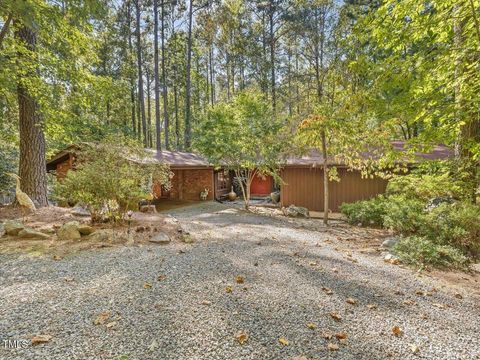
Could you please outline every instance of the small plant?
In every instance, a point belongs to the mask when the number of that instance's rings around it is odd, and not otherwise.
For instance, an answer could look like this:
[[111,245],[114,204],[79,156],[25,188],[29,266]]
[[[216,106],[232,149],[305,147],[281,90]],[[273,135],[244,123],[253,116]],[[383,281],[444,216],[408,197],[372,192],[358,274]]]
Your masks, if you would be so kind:
[[151,161],[151,157],[149,153],[138,145],[127,140],[116,139],[107,139],[104,143],[84,144],[81,151],[78,155],[76,168],[68,172],[66,177],[55,184],[55,193],[58,200],[69,203],[81,203],[88,207],[92,216],[92,222],[99,222],[106,218],[113,222],[123,220],[127,211],[132,208],[136,208],[138,201],[149,196],[152,189],[144,184],[150,184],[152,177],[165,187],[169,187],[170,172],[168,166]]
[[394,247],[395,254],[405,263],[420,267],[432,266],[442,268],[450,268],[465,269],[468,264],[468,258],[458,249],[449,245],[440,245],[424,237],[418,236],[410,236],[404,238],[397,243]]
[[383,218],[385,214],[385,204],[386,200],[383,196],[379,196],[372,199],[368,200],[361,201],[353,203],[345,203],[340,206],[341,212],[347,217],[347,221],[351,224],[356,224],[368,225],[383,226]]

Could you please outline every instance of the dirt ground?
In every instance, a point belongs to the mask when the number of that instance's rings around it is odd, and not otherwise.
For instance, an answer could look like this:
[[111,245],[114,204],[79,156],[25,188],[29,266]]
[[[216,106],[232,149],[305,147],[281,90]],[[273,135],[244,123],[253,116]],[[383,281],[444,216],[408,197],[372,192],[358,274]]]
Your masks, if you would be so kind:
[[23,253],[30,256],[39,256],[46,255],[51,256],[56,260],[77,252],[90,249],[130,245],[135,246],[141,246],[147,244],[154,235],[160,232],[167,234],[173,240],[178,242],[181,238],[181,228],[176,220],[166,214],[147,214],[139,212],[135,212],[132,217],[130,223],[119,224],[112,227],[110,224],[94,224],[93,229],[98,230],[111,230],[112,234],[108,242],[99,242],[83,237],[81,241],[59,241],[54,233],[65,223],[71,221],[77,221],[82,224],[91,224],[90,217],[72,215],[72,209],[53,206],[38,209],[34,214],[29,214],[24,218],[18,208],[10,206],[0,207],[0,220],[17,220],[25,224],[26,226],[50,235],[50,239],[45,240],[29,239],[20,239],[16,237],[4,236],[0,238],[0,253]]

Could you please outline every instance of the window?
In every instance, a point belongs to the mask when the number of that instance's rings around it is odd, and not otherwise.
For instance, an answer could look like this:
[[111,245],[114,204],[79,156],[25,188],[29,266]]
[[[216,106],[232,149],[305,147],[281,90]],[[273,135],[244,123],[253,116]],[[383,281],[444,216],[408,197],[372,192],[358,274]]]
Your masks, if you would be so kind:
[[222,170],[217,173],[217,189],[219,190],[223,190],[227,189],[228,185],[228,181],[229,175],[227,170]]

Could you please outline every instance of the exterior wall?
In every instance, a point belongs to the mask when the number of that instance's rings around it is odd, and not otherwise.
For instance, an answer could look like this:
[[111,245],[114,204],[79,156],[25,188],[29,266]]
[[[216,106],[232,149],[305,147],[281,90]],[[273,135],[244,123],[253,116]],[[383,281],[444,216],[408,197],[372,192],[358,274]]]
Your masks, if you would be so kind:
[[65,177],[66,175],[69,169],[70,170],[72,167],[72,156],[68,156],[70,157],[66,160],[57,164],[56,167],[57,178],[60,179],[66,178]]
[[210,190],[207,199],[208,200],[214,200],[214,173],[213,169],[172,169],[174,175],[171,181],[171,188],[169,192],[161,191],[157,190],[160,187],[154,188],[155,193],[159,199],[165,199],[187,201],[200,201],[200,193],[206,189]]
[[[281,176],[285,184],[281,186],[281,202],[284,207],[292,204],[305,207],[313,211],[324,211],[323,171],[321,168],[293,167],[287,167],[282,170]],[[359,171],[348,171],[344,168],[337,168],[340,180],[340,182],[330,181],[329,186],[330,193],[329,206],[331,211],[338,212],[340,204],[368,199],[385,192],[387,181],[380,178],[368,179],[362,179]]]
[[272,176],[262,176],[257,174],[253,177],[250,191],[252,196],[253,195],[262,196],[268,195],[272,192],[273,188],[274,181]]

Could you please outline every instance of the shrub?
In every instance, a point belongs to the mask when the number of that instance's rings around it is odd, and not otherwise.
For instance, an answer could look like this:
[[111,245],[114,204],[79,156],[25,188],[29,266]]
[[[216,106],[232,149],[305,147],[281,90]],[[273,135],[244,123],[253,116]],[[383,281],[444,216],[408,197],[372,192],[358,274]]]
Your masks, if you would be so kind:
[[403,195],[393,195],[386,198],[385,205],[385,213],[383,217],[383,224],[386,228],[390,228],[403,234],[412,234],[416,232],[420,229],[425,226],[425,206],[423,202],[417,199],[409,198]]
[[105,142],[93,144],[83,144],[82,149],[77,159],[77,165],[75,169],[68,172],[65,178],[57,182],[54,189],[57,200],[72,203],[80,203],[88,207],[92,215],[92,221],[98,221],[106,215],[111,221],[122,220],[127,210],[136,206],[139,200],[147,197],[151,191],[152,177],[168,188],[170,173],[168,166],[150,161],[151,155],[135,143],[127,140],[109,139]]
[[468,263],[468,259],[464,256],[460,250],[448,245],[440,245],[424,237],[418,236],[411,236],[401,239],[394,247],[395,254],[405,263],[421,267],[427,266],[431,266],[443,268],[449,268],[451,267],[461,269],[467,268]]
[[447,244],[458,247],[467,253],[474,256],[480,255],[480,206],[465,202],[458,202],[452,204],[444,203],[433,209],[425,216],[425,227],[421,228],[419,233],[441,244]]
[[386,200],[383,196],[379,196],[368,200],[360,201],[353,203],[343,203],[340,207],[340,211],[347,217],[347,221],[351,224],[374,225],[379,226],[383,226],[383,217],[385,214],[385,204]]

